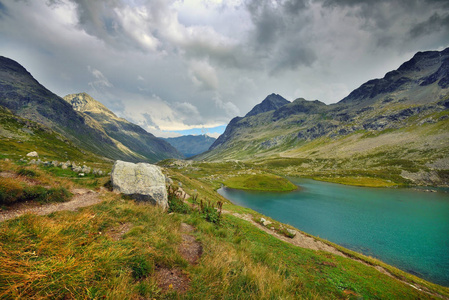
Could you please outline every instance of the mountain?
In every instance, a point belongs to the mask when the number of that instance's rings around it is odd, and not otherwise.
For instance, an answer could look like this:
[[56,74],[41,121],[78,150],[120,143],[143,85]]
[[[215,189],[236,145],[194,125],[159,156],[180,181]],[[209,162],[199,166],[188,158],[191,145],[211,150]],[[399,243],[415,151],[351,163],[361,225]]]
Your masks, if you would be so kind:
[[296,160],[296,165],[284,163],[292,173],[319,177],[360,175],[378,176],[408,183],[421,184],[449,185],[449,48],[442,51],[419,52],[410,60],[401,65],[398,69],[387,73],[383,78],[371,80],[362,85],[336,104],[327,105],[319,101],[309,101],[301,98],[273,110],[269,110],[234,118],[228,125],[225,131],[210,148],[207,152],[195,159],[214,160],[238,159],[264,163],[278,159]]
[[174,147],[187,158],[200,154],[208,150],[210,146],[214,143],[216,139],[212,137],[205,135],[186,135],[188,136],[183,136],[171,138],[166,138],[164,139]]
[[117,117],[116,115],[102,104],[94,99],[86,93],[66,95],[63,99],[71,105],[75,111],[82,113],[86,119],[90,118],[97,122],[107,135],[131,151],[153,162],[169,158],[182,158],[183,156],[171,145],[167,142],[146,131],[139,126],[132,123],[122,118]]
[[153,162],[160,159],[171,157],[170,153],[162,152],[153,157],[146,157],[131,150],[117,140],[108,135],[99,123],[94,119],[86,114],[75,111],[70,104],[44,87],[36,80],[32,76],[27,70],[18,63],[8,58],[0,56],[0,105],[8,109],[15,115],[41,124],[55,131],[64,136],[66,140],[72,142],[77,146],[102,156],[112,159],[118,159],[134,161],[149,161]]
[[291,103],[290,102],[281,96],[273,93],[273,94],[267,96],[261,103],[257,105],[249,112],[245,115],[245,117],[252,116],[262,113],[274,110],[276,110],[281,107],[289,103]]
[[43,160],[50,161],[58,160],[61,161],[79,161],[81,158],[83,162],[94,162],[97,166],[103,164],[110,165],[110,162],[103,158],[93,154],[76,146],[65,138],[65,137],[42,124],[14,115],[10,110],[0,105],[0,157],[18,160],[25,157],[26,154],[35,150]]

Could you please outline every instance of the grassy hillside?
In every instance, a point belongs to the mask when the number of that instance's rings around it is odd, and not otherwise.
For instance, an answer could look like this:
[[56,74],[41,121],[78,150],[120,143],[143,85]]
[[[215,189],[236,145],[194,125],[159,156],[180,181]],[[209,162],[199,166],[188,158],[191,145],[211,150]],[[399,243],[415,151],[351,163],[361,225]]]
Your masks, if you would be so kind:
[[[261,230],[250,223],[229,213],[223,214],[217,223],[211,223],[198,209],[188,209],[183,213],[167,213],[154,206],[136,203],[122,198],[118,195],[105,191],[101,196],[104,201],[97,205],[73,211],[62,211],[45,216],[27,215],[0,223],[0,262],[2,269],[0,276],[0,299],[26,298],[31,299],[53,298],[162,299],[309,299],[313,298],[320,299],[436,299],[440,295],[449,296],[449,289],[432,284],[381,263],[346,250],[347,256],[354,256],[367,262],[363,264],[350,258],[337,256],[327,252],[304,249],[286,243]],[[177,185],[181,183],[186,192],[210,203],[223,202],[226,210],[258,219],[260,215],[250,210],[232,205],[215,192],[212,186],[205,181],[187,176],[176,169],[164,169]],[[201,245],[198,257],[192,261],[187,257],[184,248],[192,244]],[[401,280],[383,274],[371,265],[380,265]],[[194,230],[185,232],[186,223]],[[409,285],[419,286],[421,291]]]

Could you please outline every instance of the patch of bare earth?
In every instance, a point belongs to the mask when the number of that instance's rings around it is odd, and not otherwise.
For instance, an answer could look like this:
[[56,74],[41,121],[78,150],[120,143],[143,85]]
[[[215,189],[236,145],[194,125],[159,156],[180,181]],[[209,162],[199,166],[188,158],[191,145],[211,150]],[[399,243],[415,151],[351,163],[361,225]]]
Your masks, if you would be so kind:
[[105,234],[110,238],[115,241],[119,241],[123,236],[125,234],[132,228],[132,224],[130,223],[124,223],[116,227],[110,228],[112,229],[107,230]]
[[[169,268],[158,268],[156,271],[156,280],[159,287],[163,293],[172,292],[184,293],[190,288],[190,279],[187,273],[177,268],[167,269]],[[201,256],[203,251],[201,244],[190,233],[194,232],[195,228],[189,224],[181,223],[180,230],[182,234],[182,242],[178,248],[180,255],[192,265],[196,265]]]
[[101,202],[103,200],[99,197],[99,193],[88,189],[74,189],[70,191],[74,194],[74,195],[70,201],[62,203],[56,203],[41,205],[31,202],[18,204],[9,210],[0,212],[0,222],[21,216],[22,215],[28,213],[33,213],[39,215],[44,215],[59,211],[65,210],[74,211],[79,208],[88,206],[96,204]]
[[187,260],[191,264],[196,264],[201,256],[203,251],[201,244],[196,240],[194,236],[187,234],[194,231],[194,227],[186,223],[182,223],[180,229],[182,233],[183,231],[182,238],[182,242],[179,247],[179,251],[182,257]]
[[189,288],[190,284],[190,279],[188,274],[177,268],[167,269],[169,268],[160,268],[156,270],[156,281],[159,287],[163,293],[172,292],[177,292],[181,294],[185,293]]

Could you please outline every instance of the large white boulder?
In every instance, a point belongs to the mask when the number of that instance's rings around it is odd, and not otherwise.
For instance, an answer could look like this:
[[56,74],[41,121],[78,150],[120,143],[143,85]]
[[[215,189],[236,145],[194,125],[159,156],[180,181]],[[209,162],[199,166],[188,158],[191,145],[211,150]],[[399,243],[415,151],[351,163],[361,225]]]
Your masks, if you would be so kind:
[[168,203],[167,192],[165,182],[165,177],[158,166],[146,163],[138,163],[136,164],[117,160],[114,165],[111,174],[111,179],[114,191],[129,195],[136,200],[149,201],[156,205],[162,206],[164,209],[168,208]]

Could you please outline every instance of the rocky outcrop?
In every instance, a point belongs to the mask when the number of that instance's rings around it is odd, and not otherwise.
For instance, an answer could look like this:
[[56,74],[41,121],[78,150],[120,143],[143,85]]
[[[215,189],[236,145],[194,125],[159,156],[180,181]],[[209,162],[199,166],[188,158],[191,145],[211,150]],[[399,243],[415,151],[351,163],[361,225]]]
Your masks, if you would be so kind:
[[165,182],[165,177],[158,166],[153,165],[146,163],[138,163],[136,164],[117,160],[114,165],[111,174],[111,179],[114,191],[122,193],[130,196],[134,199],[141,201],[148,201],[165,209],[168,207],[168,203],[167,192]]

